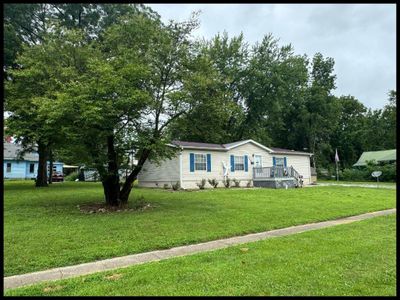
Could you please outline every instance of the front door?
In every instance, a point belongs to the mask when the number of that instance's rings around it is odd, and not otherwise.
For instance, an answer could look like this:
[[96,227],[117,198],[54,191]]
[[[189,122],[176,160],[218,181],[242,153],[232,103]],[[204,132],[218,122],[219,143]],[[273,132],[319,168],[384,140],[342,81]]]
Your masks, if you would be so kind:
[[262,159],[261,155],[255,155],[254,158],[254,167],[257,168],[261,168],[262,166]]

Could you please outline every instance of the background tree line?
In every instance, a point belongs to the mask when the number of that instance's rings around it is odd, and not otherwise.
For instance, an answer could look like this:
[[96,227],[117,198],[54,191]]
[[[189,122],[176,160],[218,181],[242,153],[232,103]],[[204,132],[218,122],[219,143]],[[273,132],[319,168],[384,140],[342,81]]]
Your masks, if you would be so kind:
[[[279,45],[279,41],[269,34],[253,46],[245,42],[243,35],[229,37],[227,33],[222,33],[209,40],[193,40],[192,31],[199,26],[196,12],[188,21],[163,23],[158,14],[144,5],[134,4],[6,4],[4,11],[4,49],[5,109],[11,115],[6,119],[7,132],[16,137],[27,151],[37,147],[39,158],[37,186],[47,186],[46,161],[58,158],[68,163],[83,163],[98,170],[103,184],[106,202],[113,206],[127,203],[133,182],[147,159],[158,160],[174,155],[174,151],[165,145],[173,139],[215,143],[224,143],[250,138],[271,146],[314,152],[313,165],[318,169],[332,166],[335,147],[341,155],[341,167],[350,167],[363,151],[396,148],[396,91],[390,91],[387,105],[383,109],[375,110],[368,109],[358,100],[350,95],[337,97],[332,94],[335,88],[334,60],[319,53],[310,58],[306,55],[296,55],[291,45]],[[120,183],[119,169],[126,163],[128,153],[134,151],[139,164],[132,169],[124,183]]]

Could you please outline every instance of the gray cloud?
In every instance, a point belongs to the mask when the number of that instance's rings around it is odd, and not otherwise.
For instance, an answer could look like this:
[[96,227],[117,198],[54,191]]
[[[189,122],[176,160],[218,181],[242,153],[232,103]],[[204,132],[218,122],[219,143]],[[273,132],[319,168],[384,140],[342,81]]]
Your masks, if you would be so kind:
[[210,38],[219,32],[227,31],[230,36],[238,35],[241,31],[248,42],[252,44],[262,39],[265,34],[272,33],[283,44],[292,44],[297,54],[306,54],[311,58],[315,53],[320,52],[325,56],[333,57],[335,61],[335,72],[337,76],[335,95],[353,95],[368,107],[375,108],[382,108],[386,103],[388,90],[396,88],[396,4],[148,4],[166,21],[170,19],[181,21],[188,19],[192,11],[201,10],[200,19],[201,23],[200,28],[194,32],[194,36]]

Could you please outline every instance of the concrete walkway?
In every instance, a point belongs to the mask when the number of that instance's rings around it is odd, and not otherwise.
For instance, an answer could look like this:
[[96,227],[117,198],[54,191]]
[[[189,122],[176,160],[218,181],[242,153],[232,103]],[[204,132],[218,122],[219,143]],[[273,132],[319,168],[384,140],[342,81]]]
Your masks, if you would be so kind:
[[4,279],[4,289],[15,288],[42,282],[68,278],[121,268],[144,263],[166,259],[173,257],[181,256],[219,249],[235,245],[267,239],[272,237],[276,237],[294,234],[302,232],[344,224],[375,217],[396,213],[396,208],[386,210],[373,212],[344,218],[321,222],[301,225],[263,232],[234,237],[186,246],[175,247],[170,249],[154,251],[143,253],[108,259],[71,266],[57,268],[31,273],[6,277]]

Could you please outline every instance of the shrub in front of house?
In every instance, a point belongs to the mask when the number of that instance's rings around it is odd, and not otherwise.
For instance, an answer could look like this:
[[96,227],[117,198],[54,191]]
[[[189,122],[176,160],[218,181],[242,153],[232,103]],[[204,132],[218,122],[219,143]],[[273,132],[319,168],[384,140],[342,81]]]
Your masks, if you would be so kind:
[[213,180],[209,179],[208,180],[209,184],[215,188],[217,188],[217,187],[219,183],[216,179],[211,179]]
[[166,182],[163,186],[164,189],[169,189],[169,186]]
[[175,184],[171,184],[172,188],[172,189],[176,191],[180,189],[180,183],[178,180]]
[[251,179],[249,180],[248,181],[246,185],[249,189],[252,185],[252,180]]
[[202,179],[200,183],[196,183],[196,184],[199,188],[200,189],[204,189],[205,188],[206,180],[207,179]]
[[227,178],[223,180],[223,183],[226,188],[229,188],[231,184],[231,180],[228,176]]
[[64,180],[67,181],[75,181],[77,178],[78,180],[79,174],[76,170],[76,172],[72,172],[72,173],[66,176],[65,176]]
[[235,185],[235,187],[240,187],[240,182],[242,181],[235,179],[233,179],[233,181]]

